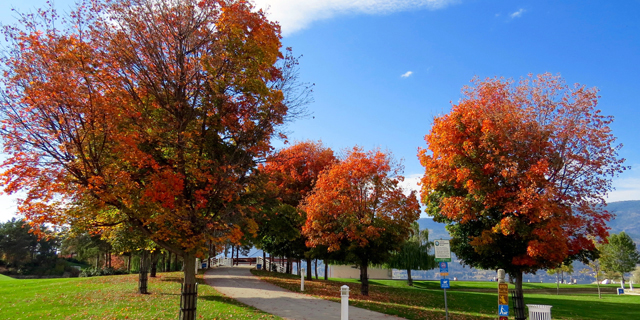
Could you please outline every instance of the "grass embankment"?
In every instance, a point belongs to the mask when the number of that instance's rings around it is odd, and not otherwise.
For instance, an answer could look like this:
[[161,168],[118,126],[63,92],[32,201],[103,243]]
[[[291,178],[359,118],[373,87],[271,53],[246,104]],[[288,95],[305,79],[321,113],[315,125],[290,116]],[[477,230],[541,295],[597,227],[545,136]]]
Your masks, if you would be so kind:
[[[340,301],[339,287],[346,284],[350,287],[350,305],[411,319],[445,319],[443,290],[439,288],[439,281],[414,281],[414,287],[409,287],[405,281],[387,280],[371,280],[369,296],[360,295],[360,283],[355,279],[332,279],[324,280],[305,281],[305,293],[334,301]],[[598,299],[596,286],[580,285],[574,288],[592,288],[595,294],[543,294],[527,293],[527,290],[546,289],[555,289],[555,284],[525,283],[525,304],[536,304],[553,305],[552,312],[553,319],[605,319],[620,320],[637,319],[640,312],[640,296],[604,294],[602,299]],[[497,319],[497,283],[489,282],[451,281],[452,290],[447,290],[447,296],[450,319]],[[254,274],[269,282],[292,291],[300,291],[299,276],[252,270]],[[492,292],[476,292],[480,290],[492,290],[496,290]],[[566,290],[568,284],[561,287]]]
[[[159,273],[157,278],[149,278],[148,288],[151,294],[145,295],[136,294],[138,275],[128,275],[79,278],[17,280],[0,275],[0,319],[175,319],[179,315],[181,272]],[[224,297],[209,286],[204,284],[201,274],[198,278],[199,283],[198,318],[209,319],[281,319],[240,303],[232,299]]]

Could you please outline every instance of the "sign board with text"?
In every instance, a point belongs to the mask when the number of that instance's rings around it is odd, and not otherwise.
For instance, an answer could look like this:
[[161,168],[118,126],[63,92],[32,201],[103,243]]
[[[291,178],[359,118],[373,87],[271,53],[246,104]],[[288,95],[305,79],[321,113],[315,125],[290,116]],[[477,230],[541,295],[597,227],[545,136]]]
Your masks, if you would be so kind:
[[500,283],[498,286],[498,291],[499,295],[508,295],[508,284],[506,283]]
[[450,288],[450,284],[449,279],[441,279],[441,288],[444,289],[448,289]]
[[449,240],[435,240],[434,242],[435,254],[435,261],[438,262],[451,262],[451,257]]

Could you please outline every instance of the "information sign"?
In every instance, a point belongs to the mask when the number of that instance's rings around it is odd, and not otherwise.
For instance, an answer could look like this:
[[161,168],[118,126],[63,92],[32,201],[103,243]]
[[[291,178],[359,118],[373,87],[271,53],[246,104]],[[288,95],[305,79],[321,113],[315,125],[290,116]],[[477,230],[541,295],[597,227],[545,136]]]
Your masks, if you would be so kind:
[[508,295],[508,284],[506,283],[500,283],[498,286],[498,291],[499,295]]
[[508,295],[504,294],[506,295],[499,294],[499,305],[507,305],[508,303]]
[[447,262],[439,262],[440,271],[440,275],[443,276],[447,276],[449,274],[448,271],[448,266]]
[[509,316],[509,306],[507,305],[499,305],[499,316]]
[[436,240],[434,241],[435,255],[435,261],[438,262],[451,262],[451,256],[450,249],[449,240]]
[[450,288],[450,284],[449,279],[441,279],[441,288],[444,289],[448,289]]

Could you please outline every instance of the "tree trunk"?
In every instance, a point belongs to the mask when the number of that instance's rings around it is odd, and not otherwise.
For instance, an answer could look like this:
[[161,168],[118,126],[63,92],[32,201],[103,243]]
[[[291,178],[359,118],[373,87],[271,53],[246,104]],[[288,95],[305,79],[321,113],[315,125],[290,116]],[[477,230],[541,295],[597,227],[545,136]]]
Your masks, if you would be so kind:
[[127,271],[130,275],[131,272],[132,260],[132,253],[130,252],[128,253],[127,266]]
[[285,272],[286,274],[290,274],[291,272],[290,267],[290,263],[289,265],[290,260],[288,256],[286,260],[285,264],[286,262],[286,267]]
[[164,252],[162,252],[162,263],[161,261],[162,271],[165,272],[166,272],[166,253]]
[[523,284],[523,275],[522,271],[516,271],[515,276],[515,290],[516,294],[513,301],[514,309],[514,315],[516,320],[526,320],[525,309],[524,305],[523,290],[522,286]]
[[557,272],[556,274],[556,278],[557,278],[556,282],[557,286],[557,295],[559,295],[559,276]]
[[96,263],[95,268],[98,269],[100,268],[99,262],[100,260],[100,254],[99,252],[96,256]]
[[151,253],[150,263],[151,261],[150,270],[150,277],[151,277],[155,278],[157,273],[157,265],[159,257],[158,255],[158,251],[157,249]]
[[595,269],[596,273],[596,280],[598,291],[598,295],[600,300],[601,298],[600,283],[598,273],[599,275],[599,270],[597,269]]
[[172,271],[171,268],[171,256],[172,254],[170,250],[168,253],[168,258],[166,262],[165,271]]
[[263,250],[262,249],[263,253],[262,268],[262,270],[267,270],[266,267],[267,263],[266,265],[266,252]]
[[178,255],[174,253],[174,263],[172,269],[172,271],[178,271]]
[[311,280],[313,279],[312,274],[312,260],[311,258],[307,258],[306,261],[307,271],[306,269],[307,275],[307,280]]
[[411,269],[407,269],[407,276],[408,284],[409,286],[413,286],[413,283],[411,275]]
[[315,279],[318,280],[318,259],[315,259]]
[[364,261],[361,265],[360,270],[361,289],[361,293],[364,297],[369,295],[369,286],[367,270],[368,266],[368,262]]
[[148,282],[147,256],[147,253],[144,249],[141,253],[140,259],[139,278],[139,288],[138,292],[141,294],[148,294],[147,284]]
[[324,266],[324,280],[328,280],[328,265],[326,260],[323,260]]
[[196,257],[192,254],[187,254],[184,258],[184,281],[182,285],[180,309],[180,320],[196,320],[197,296],[197,286],[195,269],[196,265]]
[[233,267],[235,264],[234,258],[234,254],[235,246],[231,246],[231,258],[232,262],[231,266]]

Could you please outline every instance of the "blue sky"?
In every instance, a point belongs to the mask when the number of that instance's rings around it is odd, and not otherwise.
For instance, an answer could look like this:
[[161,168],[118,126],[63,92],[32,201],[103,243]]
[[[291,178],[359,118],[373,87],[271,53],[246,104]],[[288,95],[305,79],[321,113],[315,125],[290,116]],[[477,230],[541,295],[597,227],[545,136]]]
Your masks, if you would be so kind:
[[[460,91],[474,76],[519,78],[528,74],[548,72],[562,75],[568,83],[579,83],[600,88],[600,107],[605,114],[614,115],[613,132],[624,146],[620,153],[633,168],[614,180],[615,191],[610,194],[609,201],[640,200],[640,145],[638,141],[640,113],[638,94],[640,90],[640,1],[526,1],[368,0],[255,0],[259,6],[267,9],[270,17],[281,22],[284,37],[282,45],[293,47],[294,53],[303,55],[300,67],[303,80],[315,84],[314,103],[308,106],[314,117],[298,121],[289,126],[290,140],[319,140],[336,151],[359,145],[368,149],[378,147],[392,152],[396,158],[403,159],[408,182],[414,184],[423,171],[416,157],[418,147],[426,147],[423,136],[429,132],[433,117],[449,112],[451,105],[460,99]],[[24,11],[45,4],[44,0],[10,0],[0,3],[0,21],[5,24],[14,21],[9,8],[14,7]],[[15,210],[9,197],[0,196],[0,221],[8,219]],[[74,1],[58,0],[54,3],[58,9],[67,9]]]

